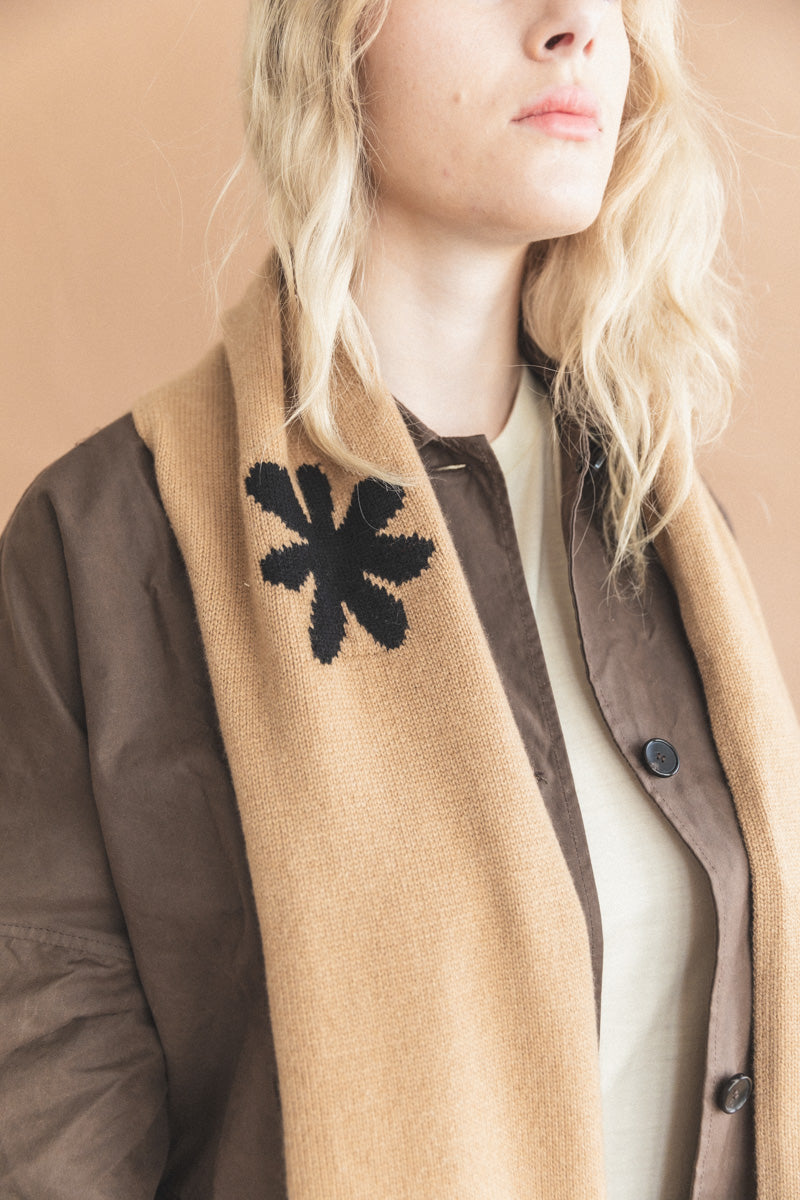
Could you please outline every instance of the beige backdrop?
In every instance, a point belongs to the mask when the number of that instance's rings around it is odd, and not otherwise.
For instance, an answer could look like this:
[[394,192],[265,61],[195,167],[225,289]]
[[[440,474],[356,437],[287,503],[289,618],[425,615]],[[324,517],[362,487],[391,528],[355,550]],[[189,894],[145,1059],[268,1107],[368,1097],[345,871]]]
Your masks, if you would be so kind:
[[[0,278],[0,360],[3,378],[0,420],[0,525],[33,474],[84,436],[128,409],[137,394],[193,363],[214,335],[213,307],[203,283],[204,235],[216,194],[240,147],[237,73],[245,0],[4,0],[0,8],[0,221],[3,251]],[[730,515],[763,601],[790,687],[800,707],[800,655],[796,649],[795,620],[800,582],[800,544],[792,510],[800,440],[796,349],[800,300],[800,3],[792,0],[687,0],[691,53],[698,72],[731,115],[731,127],[741,149],[744,219],[735,243],[750,302],[747,335],[747,382],[726,440],[707,460],[707,475]],[[251,236],[238,255],[227,282],[232,299],[264,252],[259,236]],[[231,202],[212,226],[211,247],[218,250],[240,207]]]

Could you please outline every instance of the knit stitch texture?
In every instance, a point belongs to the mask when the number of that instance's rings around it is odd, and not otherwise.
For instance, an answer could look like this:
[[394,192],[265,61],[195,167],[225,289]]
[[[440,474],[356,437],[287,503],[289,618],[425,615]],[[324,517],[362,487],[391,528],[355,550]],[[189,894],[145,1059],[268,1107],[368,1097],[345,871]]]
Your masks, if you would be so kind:
[[[591,962],[583,913],[536,783],[442,514],[404,422],[388,391],[376,406],[346,371],[334,401],[342,434],[356,451],[420,477],[398,502],[355,514],[358,481],[321,456],[300,431],[282,429],[285,406],[277,266],[273,259],[225,324],[225,339],[194,371],[145,398],[133,411],[137,429],[154,456],[159,489],[188,570],[243,828],[261,933],[279,1081],[290,1200],[600,1200],[605,1195],[598,1058]],[[753,868],[755,918],[755,1086],[759,1198],[800,1198],[800,906],[800,767],[794,750],[800,734],[739,555],[700,482],[660,546],[701,671],[717,745],[730,782]],[[392,568],[389,541],[344,580],[350,598],[331,603],[326,553],[346,521],[359,547],[384,537],[405,548]],[[253,464],[270,464],[281,501],[257,503]],[[320,512],[330,523],[330,538],[319,540]]]

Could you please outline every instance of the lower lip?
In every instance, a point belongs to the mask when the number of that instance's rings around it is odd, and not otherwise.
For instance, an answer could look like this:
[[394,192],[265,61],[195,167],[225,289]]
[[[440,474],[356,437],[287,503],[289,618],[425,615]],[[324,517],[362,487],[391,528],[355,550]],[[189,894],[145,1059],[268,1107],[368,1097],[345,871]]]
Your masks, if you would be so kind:
[[550,136],[566,140],[583,141],[590,140],[599,136],[600,130],[595,119],[588,116],[563,112],[550,112],[530,116],[516,122],[520,125],[533,127]]

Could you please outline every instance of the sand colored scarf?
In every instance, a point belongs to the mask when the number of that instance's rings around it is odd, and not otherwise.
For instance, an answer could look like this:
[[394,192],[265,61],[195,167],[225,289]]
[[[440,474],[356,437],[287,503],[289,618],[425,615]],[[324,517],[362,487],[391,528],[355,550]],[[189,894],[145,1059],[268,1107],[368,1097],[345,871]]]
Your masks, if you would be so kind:
[[[400,494],[341,472],[298,434],[283,432],[284,390],[277,277],[273,261],[226,323],[226,339],[194,372],[141,401],[134,413],[137,429],[154,454],[160,492],[188,568],[243,827],[261,931],[281,1097],[290,1200],[587,1200],[604,1196],[599,1078],[592,973],[584,918],[429,481]],[[661,548],[703,678],[716,742],[731,785],[749,851],[754,878],[755,1086],[759,1196],[771,1200],[800,1196],[800,731],[778,672],[751,588],[727,529],[699,483]],[[336,401],[340,428],[354,449],[404,470],[421,472],[420,460],[391,395],[375,406],[354,383],[343,383]]]

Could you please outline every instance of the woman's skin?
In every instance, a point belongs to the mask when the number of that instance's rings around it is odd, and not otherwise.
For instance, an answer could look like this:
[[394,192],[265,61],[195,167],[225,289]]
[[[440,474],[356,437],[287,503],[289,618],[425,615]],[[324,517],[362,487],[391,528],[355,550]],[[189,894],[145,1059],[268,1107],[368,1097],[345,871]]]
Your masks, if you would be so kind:
[[[498,435],[508,416],[519,379],[517,321],[524,256],[529,242],[581,231],[594,221],[610,174],[629,77],[630,53],[619,0],[392,0],[387,18],[365,58],[363,83],[378,198],[364,283],[356,298],[376,344],[383,379],[394,395],[440,435]],[[598,104],[598,117],[536,117],[524,124],[514,119],[543,93],[567,84],[589,89]]]

